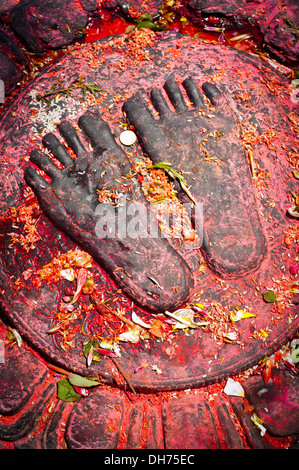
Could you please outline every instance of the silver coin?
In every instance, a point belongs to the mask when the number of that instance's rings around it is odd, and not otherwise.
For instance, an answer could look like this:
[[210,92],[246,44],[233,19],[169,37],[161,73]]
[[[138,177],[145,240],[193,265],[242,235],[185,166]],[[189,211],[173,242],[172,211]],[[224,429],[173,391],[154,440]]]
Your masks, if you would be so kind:
[[130,146],[134,144],[136,142],[137,138],[136,134],[132,131],[130,130],[126,130],[122,132],[119,137],[121,143],[126,146]]

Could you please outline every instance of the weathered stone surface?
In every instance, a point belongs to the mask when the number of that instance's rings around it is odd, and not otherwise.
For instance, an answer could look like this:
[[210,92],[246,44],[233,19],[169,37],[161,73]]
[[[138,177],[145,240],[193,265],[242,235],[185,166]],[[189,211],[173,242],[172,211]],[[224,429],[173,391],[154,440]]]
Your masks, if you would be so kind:
[[[40,395],[26,405],[16,414],[9,419],[5,417],[0,418],[0,439],[4,441],[15,442],[25,437],[39,424],[42,413],[49,401],[50,397],[52,397],[56,390],[56,384],[51,383],[40,390]],[[33,445],[39,446],[40,439],[38,438]],[[28,447],[28,439],[25,439],[24,445]],[[38,390],[38,388],[32,390],[35,394]]]
[[0,13],[1,17],[10,12],[13,8],[14,7],[21,1],[19,0],[4,0],[1,2],[0,9]]
[[[147,99],[156,87],[162,95],[167,77],[177,77],[177,84],[183,92],[182,81],[190,75],[200,88],[204,82],[218,78],[218,88],[231,91],[227,95],[236,120],[256,126],[255,135],[258,139],[272,129],[275,136],[272,143],[277,147],[277,154],[270,151],[265,140],[255,144],[254,153],[264,171],[271,174],[272,180],[266,180],[267,196],[259,199],[263,213],[261,221],[268,248],[260,267],[254,274],[254,282],[250,271],[237,279],[228,278],[220,282],[212,262],[204,272],[197,273],[201,256],[197,248],[190,249],[173,241],[173,246],[187,262],[197,279],[194,292],[200,292],[200,297],[194,298],[215,314],[214,305],[215,300],[228,313],[231,305],[250,306],[257,316],[233,325],[234,330],[238,331],[237,339],[244,343],[243,350],[236,342],[215,341],[211,330],[196,329],[192,335],[177,334],[172,343],[151,341],[147,349],[142,342],[133,348],[123,344],[122,366],[130,375],[139,365],[155,363],[163,374],[156,374],[148,367],[132,377],[132,384],[138,390],[172,390],[214,382],[251,366],[286,342],[298,327],[296,317],[290,326],[287,319],[291,310],[284,310],[277,324],[272,324],[273,305],[264,302],[261,291],[256,291],[256,286],[272,286],[285,249],[283,232],[289,228],[290,222],[286,215],[295,180],[286,176],[291,172],[287,150],[279,144],[286,141],[292,147],[295,134],[286,115],[293,109],[288,93],[288,83],[270,67],[258,60],[233,49],[204,43],[174,33],[162,33],[155,36],[153,46],[149,48],[150,60],[136,61],[122,44],[122,38],[116,38],[114,43],[101,42],[76,48],[38,77],[11,106],[1,124],[5,178],[0,183],[4,196],[0,203],[3,212],[21,200],[24,187],[24,155],[37,144],[27,144],[38,133],[47,133],[46,123],[33,121],[39,105],[31,97],[32,93],[45,93],[59,78],[62,86],[68,87],[82,72],[86,83],[99,83],[107,95],[107,100],[101,103],[101,115],[106,117],[115,136],[119,135],[119,122],[124,118],[121,105],[111,107],[111,100],[120,95],[123,103],[127,92],[132,96],[141,91],[143,100]],[[82,351],[81,318],[76,320],[79,327],[74,347],[64,351],[59,345],[60,334],[49,335],[48,331],[53,325],[51,311],[60,301],[70,281],[62,281],[50,286],[44,285],[37,291],[29,281],[24,283],[16,295],[12,276],[19,277],[29,268],[37,269],[51,261],[56,255],[76,248],[75,244],[42,215],[38,227],[40,237],[35,246],[34,256],[23,251],[18,244],[11,245],[11,219],[6,220],[3,228],[1,266],[1,287],[5,296],[2,301],[5,314],[22,330],[27,340],[50,359],[83,375],[89,373]],[[244,153],[233,162],[229,160],[218,165],[212,158],[222,158],[221,146],[214,135],[215,126],[210,128],[213,135],[207,138],[212,159],[201,157],[197,163],[203,178],[209,179],[224,174],[226,165],[238,173],[234,190],[243,191],[240,181],[247,181],[251,192],[251,200],[260,193],[248,176],[248,162]],[[82,90],[73,90],[69,101],[65,95],[51,105],[60,117],[76,124],[88,105],[90,96],[83,96]],[[118,290],[102,267],[97,264],[93,268],[98,288],[115,300],[114,308],[125,306],[129,317],[132,309],[144,318],[144,312],[131,304]],[[216,198],[215,205],[221,209],[222,222],[232,251],[241,248],[230,235],[231,226],[227,205],[233,195],[225,191],[225,182],[222,178],[221,205]],[[94,373],[110,384],[116,384],[107,359],[92,365]],[[99,313],[90,311],[83,323],[87,333],[93,335]],[[215,212],[212,217],[207,212],[206,220],[211,236],[217,235],[212,224],[218,229],[219,221]],[[204,206],[213,208],[213,184],[202,196]],[[202,120],[204,133],[205,126],[219,123],[216,106],[210,124],[204,115]],[[241,216],[244,227],[252,216],[260,218],[249,205],[247,215]],[[268,338],[256,339],[252,334],[269,326]],[[201,180],[192,174],[186,176],[189,185],[196,185],[200,188]],[[145,158],[142,149],[136,144],[137,159]],[[201,250],[219,250],[221,246],[202,246]],[[242,100],[245,86],[250,92],[248,100]],[[128,66],[120,70],[119,65],[124,58],[128,61]],[[291,260],[295,252],[295,244],[288,248]],[[173,112],[179,130],[180,112]],[[179,132],[173,140],[179,144]],[[151,281],[151,288],[160,293]],[[232,325],[227,318],[227,329]],[[195,113],[188,107],[190,116]],[[126,271],[130,273],[131,266],[127,266]],[[281,94],[274,94],[278,88]]]
[[[51,415],[47,421],[45,427],[41,433],[40,437],[41,441],[41,447],[44,449],[59,449],[63,447],[64,439],[64,433],[66,421],[71,411],[71,404],[63,401],[59,399],[51,411]],[[100,412],[100,410],[95,410],[95,414]]]
[[197,397],[183,397],[165,404],[163,408],[163,423],[165,435],[165,447],[171,449],[216,449],[220,448],[220,443],[215,424],[214,418],[207,402]]
[[21,66],[28,68],[29,64],[29,60],[24,51],[21,49],[20,44],[7,26],[0,20],[0,49],[12,58],[15,62]]
[[5,24],[0,19],[0,78],[4,83],[4,97],[7,98],[12,91],[16,88],[18,82],[22,77],[25,71],[27,71],[29,66],[29,60],[13,34]]
[[240,422],[245,434],[248,444],[251,449],[270,449],[274,447],[266,440],[265,436],[261,436],[259,431],[257,427],[255,427],[251,419],[251,413],[245,412],[243,404],[243,398],[237,397],[229,397],[234,411]]
[[218,397],[215,401],[214,408],[216,412],[218,420],[218,432],[219,438],[221,442],[221,448],[230,449],[242,449],[246,447],[242,439],[234,421],[231,415],[231,411],[228,405],[228,401]]
[[0,79],[4,82],[5,92],[5,97],[7,97],[15,88],[18,82],[22,76],[22,73],[18,66],[12,61],[6,53],[0,50]]
[[[72,0],[52,0],[45,2],[41,2],[37,0],[23,0],[10,12],[11,28],[26,46],[29,51],[36,52],[40,52],[48,48],[55,49],[61,48],[73,42],[80,34],[80,30],[87,25],[88,18],[88,14],[79,3]],[[92,8],[91,2],[88,7]]]
[[295,28],[298,27],[298,13],[299,9],[297,0],[288,0],[282,5],[273,0],[257,1],[250,2],[246,0],[239,1],[233,0],[223,0],[215,2],[215,0],[183,0],[178,7],[174,7],[175,10],[187,16],[191,21],[195,21],[210,19],[206,24],[213,25],[213,17],[224,17],[229,19],[233,24],[238,25],[238,20],[244,20],[251,24],[257,25],[264,37],[264,44],[265,48],[272,52],[278,59],[284,62],[298,63],[299,57],[299,45],[296,39],[296,32],[292,32],[289,25],[285,22],[285,18],[292,22]]
[[[70,403],[59,400],[56,395],[58,378],[54,374],[38,384],[33,381],[34,386],[30,400],[24,403],[23,407],[14,409],[15,414],[0,418],[0,448],[33,449],[60,449],[65,448],[88,449],[135,449],[142,448],[151,449],[197,448],[214,449],[272,448],[268,438],[262,437],[254,426],[250,418],[252,410],[245,411],[243,398],[223,396],[219,385],[210,396],[204,389],[183,393],[177,398],[171,394],[127,396],[125,392],[111,388],[97,388],[89,390],[89,396],[75,403]],[[291,382],[287,374],[273,374],[276,391],[273,395],[268,394],[267,408],[276,408],[275,417],[277,423],[290,419],[289,396],[295,398],[298,385],[298,378],[292,377]],[[263,417],[263,394],[258,394],[261,384],[261,376],[253,376],[242,383],[246,391],[246,395],[255,406],[258,415]],[[27,347],[21,374],[20,369],[17,374],[29,377],[33,362],[40,366],[43,362]],[[13,355],[5,353],[6,372],[14,367]],[[295,433],[289,442],[290,448],[297,448]],[[5,330],[0,328],[0,339],[5,338]],[[276,407],[278,402],[286,405]],[[264,425],[269,425],[266,418]],[[275,445],[279,447],[279,439]],[[272,430],[270,425],[267,432]]]
[[244,384],[247,397],[254,407],[257,414],[264,422],[263,424],[269,433],[275,436],[281,437],[299,434],[299,383],[298,376],[292,376],[292,374],[282,370],[277,370],[273,369],[270,380],[266,385],[261,376],[249,378]]
[[22,347],[20,349],[14,346],[5,349],[5,362],[0,365],[0,414],[5,416],[9,415],[13,415],[20,411],[30,399],[34,392],[34,388],[42,383],[47,374],[47,369],[41,362],[37,362],[32,354]]
[[115,396],[112,390],[101,390],[99,389],[74,405],[72,412],[68,420],[66,430],[66,441],[70,449],[112,449],[116,447],[118,440],[122,416],[123,404],[124,400],[123,396]]
[[127,407],[126,412],[126,416],[124,420],[125,429],[126,437],[126,448],[131,449],[136,449],[140,448],[141,443],[141,439],[142,427],[144,420],[144,403],[141,401],[132,404],[131,406]]
[[146,449],[161,449],[165,448],[164,436],[163,419],[161,411],[162,407],[159,403],[155,406],[149,401],[146,405],[146,418],[145,422],[146,430]]

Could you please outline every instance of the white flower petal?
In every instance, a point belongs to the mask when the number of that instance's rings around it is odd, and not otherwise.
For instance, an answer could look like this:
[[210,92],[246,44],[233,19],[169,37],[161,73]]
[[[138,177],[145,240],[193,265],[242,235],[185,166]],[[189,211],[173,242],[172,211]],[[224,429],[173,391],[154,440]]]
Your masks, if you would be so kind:
[[224,393],[227,395],[232,396],[239,396],[244,397],[245,395],[244,389],[240,383],[230,378],[228,378],[227,382],[224,389]]

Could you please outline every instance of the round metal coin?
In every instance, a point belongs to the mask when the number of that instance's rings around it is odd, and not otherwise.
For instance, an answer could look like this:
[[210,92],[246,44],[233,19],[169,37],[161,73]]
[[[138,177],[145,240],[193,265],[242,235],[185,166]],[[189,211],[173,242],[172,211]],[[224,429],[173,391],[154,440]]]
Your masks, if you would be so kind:
[[126,146],[130,146],[134,144],[136,142],[137,138],[136,134],[132,131],[130,130],[126,130],[121,133],[119,138],[121,143]]

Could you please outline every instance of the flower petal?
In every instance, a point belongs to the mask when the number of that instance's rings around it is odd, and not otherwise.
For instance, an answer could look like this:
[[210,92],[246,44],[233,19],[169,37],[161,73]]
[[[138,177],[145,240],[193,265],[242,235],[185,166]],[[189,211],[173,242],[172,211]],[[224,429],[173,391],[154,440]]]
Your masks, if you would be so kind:
[[245,395],[244,389],[240,383],[230,378],[228,378],[227,382],[224,389],[224,393],[227,395],[232,396],[237,396],[244,397]]

